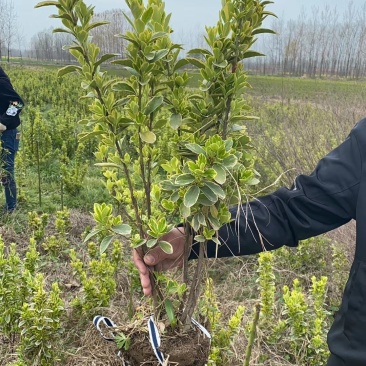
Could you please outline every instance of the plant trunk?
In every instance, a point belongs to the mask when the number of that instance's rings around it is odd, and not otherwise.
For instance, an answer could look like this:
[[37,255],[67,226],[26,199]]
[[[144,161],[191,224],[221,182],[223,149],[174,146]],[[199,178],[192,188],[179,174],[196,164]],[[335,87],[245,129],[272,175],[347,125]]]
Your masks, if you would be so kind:
[[250,364],[250,360],[256,334],[257,327],[259,319],[260,311],[260,306],[258,303],[255,307],[255,311],[254,318],[252,323],[250,332],[248,342],[246,349],[245,359],[244,362],[244,366],[249,366]]
[[183,312],[181,319],[181,321],[185,328],[191,326],[191,319],[196,306],[199,295],[202,282],[204,261],[205,261],[204,252],[207,242],[200,244],[199,250],[199,254],[195,271],[192,281],[187,303]]

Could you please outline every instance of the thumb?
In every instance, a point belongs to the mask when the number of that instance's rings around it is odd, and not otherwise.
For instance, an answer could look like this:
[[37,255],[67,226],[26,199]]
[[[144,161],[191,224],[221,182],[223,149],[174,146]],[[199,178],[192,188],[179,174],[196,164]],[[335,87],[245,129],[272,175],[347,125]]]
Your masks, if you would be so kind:
[[154,266],[156,265],[166,258],[166,255],[164,251],[159,247],[156,247],[152,249],[144,256],[144,261],[146,265],[150,266]]

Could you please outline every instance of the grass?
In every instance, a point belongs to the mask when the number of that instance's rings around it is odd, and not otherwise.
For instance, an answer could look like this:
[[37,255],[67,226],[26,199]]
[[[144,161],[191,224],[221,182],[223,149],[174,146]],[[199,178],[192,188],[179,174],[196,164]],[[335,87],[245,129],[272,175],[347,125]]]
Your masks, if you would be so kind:
[[249,91],[249,95],[257,97],[276,98],[285,101],[296,99],[317,103],[324,100],[338,99],[341,95],[347,102],[354,102],[355,100],[364,99],[366,95],[366,85],[364,81],[340,80],[316,79],[293,78],[277,76],[249,76],[248,82],[254,87]]

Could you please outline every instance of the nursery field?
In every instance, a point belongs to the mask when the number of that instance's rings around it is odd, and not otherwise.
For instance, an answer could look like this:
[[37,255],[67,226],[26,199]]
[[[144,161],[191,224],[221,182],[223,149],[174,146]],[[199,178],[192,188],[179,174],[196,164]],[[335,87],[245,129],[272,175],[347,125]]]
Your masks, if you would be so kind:
[[[16,163],[16,176],[19,188],[19,206],[14,214],[1,217],[0,238],[0,365],[28,365],[18,355],[32,355],[33,347],[48,339],[48,351],[55,365],[122,365],[115,343],[104,341],[92,325],[93,316],[100,314],[111,318],[120,326],[135,309],[143,306],[138,274],[131,261],[129,244],[115,239],[103,256],[99,254],[99,243],[84,240],[95,225],[95,203],[101,210],[112,205],[116,215],[125,215],[124,206],[110,195],[106,173],[96,166],[95,153],[98,149],[98,140],[90,139],[78,142],[85,126],[77,122],[90,114],[79,79],[73,75],[57,78],[57,69],[34,66],[4,66],[16,89],[27,104],[22,116],[21,144]],[[294,366],[323,365],[327,358],[326,333],[338,307],[353,255],[354,241],[354,226],[350,224],[326,235],[304,241],[297,249],[285,249],[247,257],[209,260],[208,274],[212,280],[199,301],[214,314],[212,328],[214,348],[208,365],[239,366],[243,365]],[[321,80],[257,76],[249,76],[248,80],[251,85],[244,96],[251,109],[250,114],[260,118],[245,122],[256,157],[255,168],[260,174],[260,183],[251,189],[250,195],[255,197],[272,191],[282,185],[290,186],[296,174],[311,172],[318,160],[343,140],[357,121],[364,117],[364,103],[366,95],[366,83],[341,80]],[[192,93],[199,87],[197,75],[192,72],[189,76]],[[261,304],[261,318],[255,321],[257,304]],[[248,365],[248,351],[249,347],[252,353]],[[120,335],[119,346],[125,340]],[[2,204],[5,196],[1,193],[0,197]]]

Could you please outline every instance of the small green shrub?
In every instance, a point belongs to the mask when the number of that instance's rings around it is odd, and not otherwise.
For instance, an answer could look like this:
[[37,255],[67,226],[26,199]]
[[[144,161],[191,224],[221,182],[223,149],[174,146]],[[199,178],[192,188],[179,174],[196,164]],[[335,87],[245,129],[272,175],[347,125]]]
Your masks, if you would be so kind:
[[331,265],[329,253],[330,244],[331,240],[324,235],[302,240],[296,248],[283,247],[280,249],[275,251],[273,261],[274,267],[279,269],[286,268],[287,272],[292,272],[297,276],[307,276],[308,278],[309,273],[320,275],[328,270],[328,265]]
[[73,196],[77,196],[82,188],[84,184],[84,179],[87,172],[88,166],[88,162],[84,159],[85,151],[85,146],[80,143],[77,148],[74,156],[72,160],[68,159],[66,148],[66,144],[63,145],[63,155],[61,167],[61,180],[66,192]]
[[227,324],[223,324],[221,317],[221,314],[216,297],[214,293],[214,288],[212,279],[207,279],[204,300],[200,305],[204,310],[203,311],[208,319],[211,327],[211,332],[212,340],[210,353],[208,363],[211,366],[224,366],[229,364],[232,360],[233,354],[231,347],[233,339],[240,329],[245,311],[245,307],[239,305],[236,310],[229,320]]
[[38,243],[44,236],[45,234],[45,229],[48,223],[49,219],[49,214],[44,213],[40,215],[36,214],[38,213],[34,211],[30,212],[28,212],[28,225],[31,231],[33,236]]
[[[294,278],[292,290],[286,284],[281,291],[276,290],[276,279],[274,275],[274,259],[278,253],[266,252],[259,255],[259,277],[257,281],[259,285],[261,309],[259,327],[261,331],[260,344],[267,346],[262,348],[260,358],[263,363],[273,354],[281,355],[290,362],[298,364],[314,365],[321,365],[326,364],[329,353],[326,341],[326,336],[329,326],[329,305],[326,301],[327,287],[327,277],[322,276],[318,281],[315,276],[311,276],[311,285],[307,288],[303,287],[299,279]],[[290,261],[290,253],[284,250],[285,256],[280,253],[280,260]],[[305,257],[309,256],[312,247],[305,242]],[[296,252],[291,255],[293,266],[297,266]],[[277,278],[277,285],[285,279]],[[270,350],[268,354],[265,350],[268,346]],[[275,296],[281,299],[275,302]],[[307,285],[306,276],[303,281]]]
[[67,233],[71,226],[70,219],[70,211],[67,209],[56,212],[55,226],[57,231],[57,234],[46,238],[42,245],[43,249],[48,252],[54,257],[58,257],[69,248],[70,244],[67,238]]
[[259,285],[261,304],[260,303],[261,313],[261,322],[263,326],[270,324],[273,320],[275,301],[275,276],[273,272],[273,254],[270,252],[264,252],[259,255],[258,264],[259,262],[258,274],[259,276],[257,281]]
[[106,253],[101,254],[98,259],[92,259],[88,262],[84,264],[77,256],[76,252],[72,249],[70,252],[71,261],[71,265],[82,286],[82,293],[73,299],[72,306],[88,315],[93,311],[101,307],[107,307],[116,291],[116,282],[115,277],[116,269],[115,265],[109,259],[108,261]]
[[279,310],[277,322],[265,330],[269,343],[276,347],[276,353],[286,354],[289,361],[299,364],[303,364],[306,360],[306,365],[321,365],[326,364],[329,354],[326,339],[329,323],[327,305],[325,301],[327,286],[327,278],[323,277],[318,280],[313,275],[312,280],[312,286],[308,292],[303,289],[298,279],[294,279],[292,290],[288,286],[284,286],[282,295],[283,303]]
[[35,272],[39,255],[36,249],[36,245],[35,240],[31,239],[25,259],[23,261],[17,252],[16,244],[11,244],[7,255],[3,240],[0,237],[0,327],[1,333],[8,337],[10,341],[14,341],[15,337],[20,331],[19,319],[23,303],[27,301],[27,299],[30,294],[30,284]]
[[330,300],[331,304],[338,306],[340,303],[344,288],[348,278],[350,265],[347,257],[347,253],[343,245],[336,243],[331,246],[332,254],[332,267],[331,280],[329,285],[332,291],[330,295]]
[[60,359],[62,352],[62,346],[61,337],[63,328],[61,320],[64,313],[64,304],[61,298],[61,293],[57,283],[53,283],[50,292],[45,291],[45,281],[42,274],[38,274],[34,279],[32,285],[32,294],[29,302],[24,303],[21,310],[19,326],[21,330],[20,344],[18,348],[19,359],[28,365],[51,366],[56,365]]

